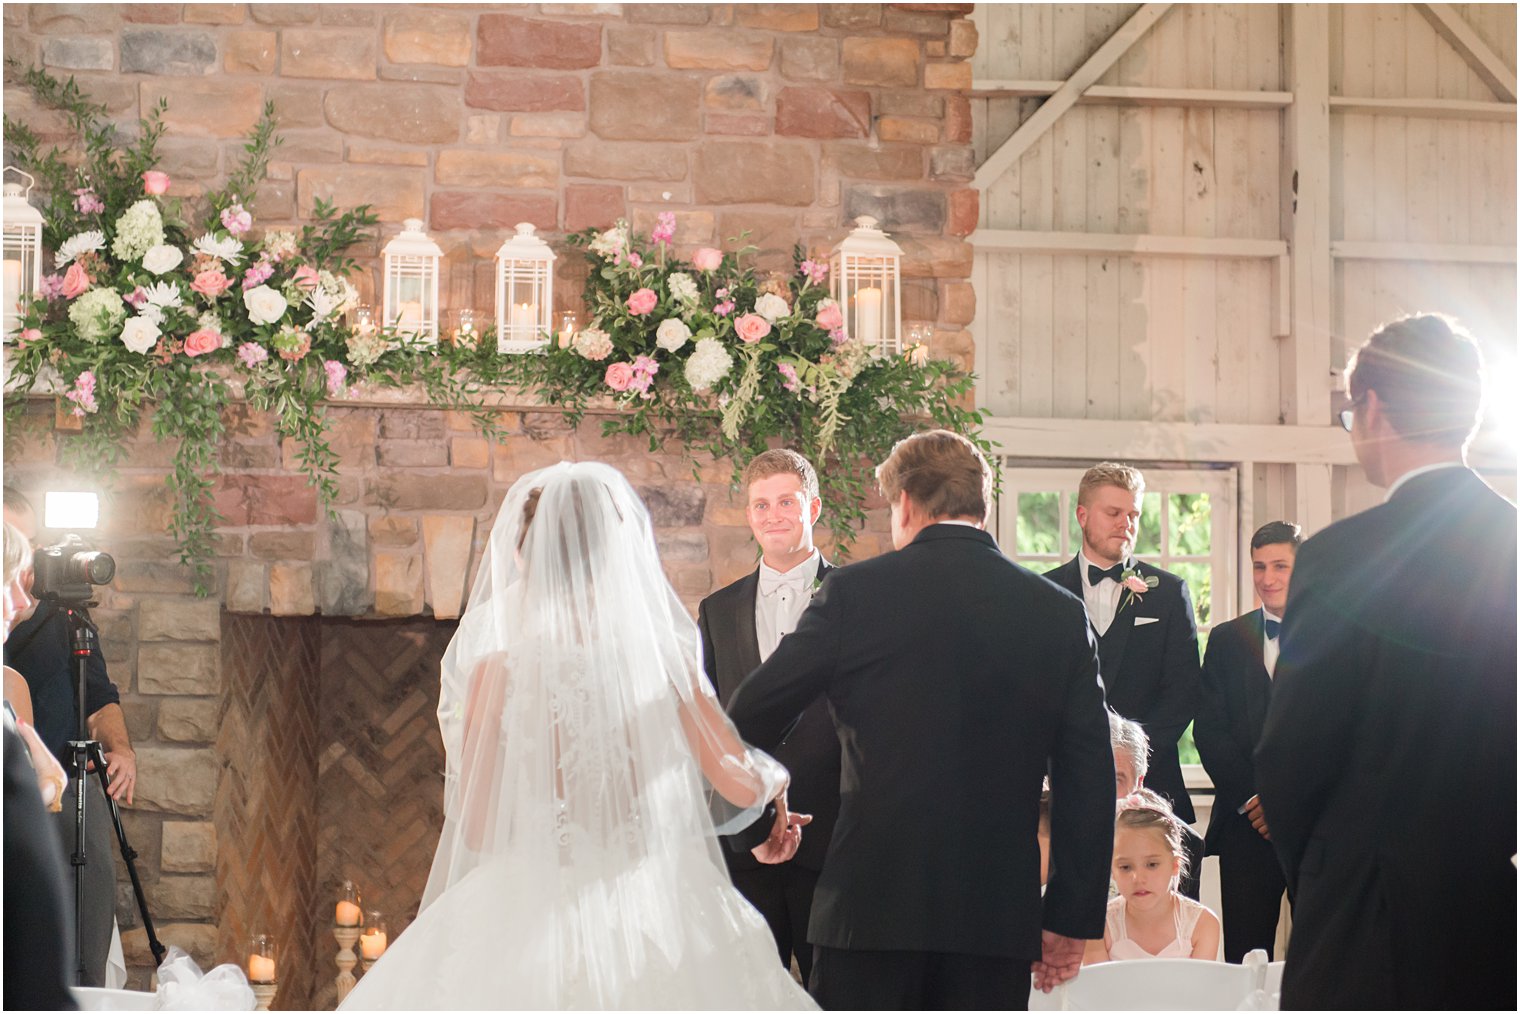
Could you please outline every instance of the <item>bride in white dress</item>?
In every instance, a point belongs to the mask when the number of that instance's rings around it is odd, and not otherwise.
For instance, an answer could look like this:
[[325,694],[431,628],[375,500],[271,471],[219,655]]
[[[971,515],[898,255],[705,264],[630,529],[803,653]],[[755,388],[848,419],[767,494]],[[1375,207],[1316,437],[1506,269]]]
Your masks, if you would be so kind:
[[[622,475],[605,464],[560,464],[522,477],[509,492],[494,526],[465,615],[443,661],[439,714],[447,756],[445,824],[418,917],[358,983],[344,1009],[797,1009],[815,1006],[777,961],[774,943],[762,917],[731,887],[715,835],[745,827],[786,787],[786,773],[771,757],[744,746],[722,712],[702,668],[698,630],[663,575],[647,511]],[[797,828],[778,826],[768,847],[794,851]]]

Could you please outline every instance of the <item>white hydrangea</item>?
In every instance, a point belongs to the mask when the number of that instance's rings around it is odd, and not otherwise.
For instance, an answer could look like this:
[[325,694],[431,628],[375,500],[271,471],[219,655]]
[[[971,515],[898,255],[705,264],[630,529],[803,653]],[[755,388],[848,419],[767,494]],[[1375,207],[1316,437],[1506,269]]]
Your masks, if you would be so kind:
[[613,346],[609,333],[598,328],[588,328],[577,333],[572,340],[572,349],[586,359],[599,362],[606,359],[613,352]]
[[193,251],[199,255],[205,255],[236,266],[240,262],[243,248],[241,241],[229,236],[220,238],[209,233],[197,238],[192,245]]
[[658,347],[668,352],[674,352],[681,348],[690,338],[692,333],[689,327],[679,318],[669,318],[661,322],[656,333],[656,343]]
[[137,316],[127,321],[119,336],[123,345],[133,352],[142,355],[151,352],[156,345],[161,334],[158,324],[143,316]]
[[128,261],[140,259],[151,249],[164,244],[165,237],[162,218],[156,203],[148,198],[136,202],[123,213],[116,223],[116,235],[112,245],[112,252],[120,260]]
[[684,303],[694,303],[698,300],[699,292],[697,284],[691,276],[683,272],[674,272],[667,278],[667,289],[673,298]]
[[178,285],[172,282],[157,282],[143,289],[148,304],[161,308],[177,307],[182,305],[182,294]]
[[694,352],[686,361],[684,369],[686,379],[693,390],[697,392],[707,391],[731,371],[733,364],[732,356],[717,338],[704,338],[697,341]]
[[142,264],[144,269],[153,274],[160,275],[179,266],[183,260],[183,252],[173,245],[160,244],[149,249],[142,257]]
[[364,367],[372,364],[391,348],[391,343],[378,331],[354,331],[346,341],[350,365],[357,367]]
[[359,297],[358,291],[346,278],[335,275],[329,271],[324,270],[318,273],[318,285],[317,289],[336,301],[335,312],[340,314],[357,304]]
[[117,328],[126,317],[126,310],[119,294],[113,289],[100,287],[91,289],[77,297],[69,308],[68,315],[79,337],[86,341],[97,342],[106,337]]
[[100,251],[105,247],[105,238],[103,232],[96,230],[90,230],[73,235],[61,244],[55,255],[55,267],[60,270],[82,254]]
[[773,324],[781,318],[787,316],[792,310],[783,298],[772,293],[764,293],[756,300],[754,312]]
[[265,252],[272,260],[282,261],[298,253],[298,242],[295,233],[289,230],[270,230],[265,237],[263,247]]
[[199,315],[198,322],[199,328],[213,330],[221,333],[223,330],[221,319],[215,310],[206,310]]

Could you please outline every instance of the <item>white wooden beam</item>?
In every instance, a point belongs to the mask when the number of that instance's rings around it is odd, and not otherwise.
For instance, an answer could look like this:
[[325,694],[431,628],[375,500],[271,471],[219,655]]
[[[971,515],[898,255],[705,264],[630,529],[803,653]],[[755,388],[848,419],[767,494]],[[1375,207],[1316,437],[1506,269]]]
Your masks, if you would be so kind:
[[1008,169],[1105,73],[1171,8],[1171,3],[1148,3],[1141,7],[1072,74],[1030,118],[1023,123],[1006,142],[988,157],[977,171],[974,182],[975,186],[984,190]]
[[1343,241],[1331,242],[1331,256],[1338,260],[1375,260],[1460,263],[1513,264],[1517,263],[1517,252],[1515,246],[1367,241]]
[[1407,98],[1378,98],[1331,96],[1330,103],[1332,113],[1386,115],[1475,121],[1516,122],[1517,103],[1445,99]]
[[978,251],[1059,254],[1267,259],[1286,255],[1287,243],[1280,240],[1175,236],[1168,235],[978,229],[968,239]]
[[[1077,99],[1077,105],[1157,106],[1261,109],[1282,108],[1292,103],[1291,93],[1276,91],[1226,90],[1093,85]],[[1023,97],[1040,97],[1053,95],[1064,83],[1059,81],[993,79],[978,81],[970,94],[974,98]]]
[[1103,459],[1236,463],[1245,461],[1284,464],[1349,465],[1357,462],[1348,435],[1337,426],[1313,426],[1156,422],[1149,421],[994,417],[987,417],[981,433],[1000,448],[1000,453],[1019,456],[1094,461]]
[[1415,7],[1425,16],[1437,33],[1457,50],[1469,64],[1473,70],[1501,101],[1514,102],[1517,98],[1517,76],[1449,3],[1415,3]]

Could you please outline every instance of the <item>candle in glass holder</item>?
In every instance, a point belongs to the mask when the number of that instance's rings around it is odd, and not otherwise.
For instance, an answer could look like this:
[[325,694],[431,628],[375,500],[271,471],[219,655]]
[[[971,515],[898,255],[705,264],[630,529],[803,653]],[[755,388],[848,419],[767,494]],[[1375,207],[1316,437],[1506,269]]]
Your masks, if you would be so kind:
[[358,926],[360,921],[360,908],[351,902],[344,900],[338,902],[336,906],[335,923],[340,926]]
[[376,328],[373,309],[367,305],[361,305],[354,308],[352,326],[355,331],[364,335],[374,334]]
[[461,309],[455,312],[456,320],[456,325],[453,332],[453,339],[456,344],[473,349],[477,345],[479,336],[476,327],[473,309]]
[[369,961],[377,960],[385,952],[387,945],[387,934],[379,928],[369,927],[363,933],[360,939],[361,955],[364,960]]
[[267,983],[276,981],[276,966],[274,958],[252,953],[248,960],[248,977],[251,982]]
[[3,304],[5,312],[11,312],[17,309],[21,290],[22,274],[22,264],[20,260],[14,259],[6,259],[3,263],[4,274],[3,282]]
[[578,327],[578,318],[575,312],[566,312],[560,315],[560,323],[557,335],[559,348],[568,348]]
[[856,338],[867,344],[877,344],[881,341],[882,327],[882,306],[883,294],[881,288],[867,287],[858,290],[855,297],[856,321]]

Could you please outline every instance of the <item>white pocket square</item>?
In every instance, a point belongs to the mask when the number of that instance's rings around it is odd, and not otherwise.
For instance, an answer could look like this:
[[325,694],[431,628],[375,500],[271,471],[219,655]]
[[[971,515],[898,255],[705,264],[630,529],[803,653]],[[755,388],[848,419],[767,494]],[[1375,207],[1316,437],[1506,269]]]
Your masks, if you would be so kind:
[[1134,623],[1135,626],[1139,626],[1159,622],[1159,617],[1136,617]]

